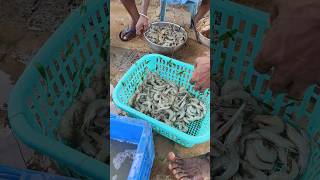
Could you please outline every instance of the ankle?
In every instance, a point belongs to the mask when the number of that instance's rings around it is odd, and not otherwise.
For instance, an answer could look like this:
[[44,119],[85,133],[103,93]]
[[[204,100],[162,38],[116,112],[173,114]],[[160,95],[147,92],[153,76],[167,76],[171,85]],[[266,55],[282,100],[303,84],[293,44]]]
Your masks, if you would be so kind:
[[136,21],[132,21],[130,27],[131,28],[135,28],[137,23]]
[[132,19],[131,23],[131,27],[134,28],[135,28],[136,25],[138,21],[138,19]]

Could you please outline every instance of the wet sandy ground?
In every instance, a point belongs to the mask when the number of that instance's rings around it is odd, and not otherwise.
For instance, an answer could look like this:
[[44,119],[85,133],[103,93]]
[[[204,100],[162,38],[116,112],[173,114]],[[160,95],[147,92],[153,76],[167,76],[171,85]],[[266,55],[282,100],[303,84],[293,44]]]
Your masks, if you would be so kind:
[[[7,109],[7,103],[9,95],[15,84],[24,70],[38,50],[46,41],[55,29],[55,28],[69,13],[66,5],[66,1],[62,0],[55,0],[54,2],[50,0],[45,2],[25,0],[18,0],[4,1],[0,0],[0,5],[0,155],[0,164],[20,168],[26,168],[42,171],[57,173],[54,166],[52,166],[51,162],[48,158],[36,153],[18,140],[14,138],[13,134],[8,126]],[[53,7],[57,7],[57,9],[51,8]]]
[[[16,140],[8,127],[7,108],[7,102],[9,98],[9,94],[25,68],[30,62],[31,58],[47,39],[51,33],[47,32],[36,32],[28,30],[26,28],[23,24],[5,23],[0,23],[0,85],[1,89],[0,94],[0,120],[1,124],[0,137],[0,150],[1,154],[0,159],[0,164],[6,165],[19,168],[25,168],[28,163],[39,157],[30,149],[22,143]],[[36,163],[36,165],[32,165],[35,169],[42,170],[40,163]],[[18,151],[20,146],[22,154]]]
[[5,89],[1,89],[0,104],[3,104],[7,99],[9,95],[10,90],[12,89],[12,85],[16,82],[30,61],[32,56],[36,53],[36,50],[42,46],[42,45],[48,38],[51,33],[45,32],[38,32],[30,31],[26,30],[24,26],[17,26],[13,24],[0,24],[0,42],[0,85]]

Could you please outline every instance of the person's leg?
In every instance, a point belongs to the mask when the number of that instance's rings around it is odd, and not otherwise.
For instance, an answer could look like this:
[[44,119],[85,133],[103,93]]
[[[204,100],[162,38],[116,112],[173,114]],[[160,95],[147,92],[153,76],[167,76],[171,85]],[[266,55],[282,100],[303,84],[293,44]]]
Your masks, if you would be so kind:
[[122,3],[127,11],[131,17],[131,23],[128,30],[123,30],[120,34],[120,38],[124,40],[129,40],[136,36],[135,27],[137,22],[139,18],[139,15],[135,1],[136,0],[121,0]]
[[135,26],[139,18],[139,15],[135,1],[136,0],[121,0],[122,3],[130,15],[132,20],[130,27],[133,28],[135,28]]
[[182,158],[178,157],[172,152],[170,152],[167,157],[169,162],[169,168],[172,172],[176,179],[181,180],[191,179],[194,180],[209,180],[210,178],[210,158],[209,153],[199,156],[192,158]]
[[197,24],[200,19],[204,17],[204,16],[210,9],[210,0],[202,0],[201,4],[196,15],[195,14],[194,21],[195,25]]

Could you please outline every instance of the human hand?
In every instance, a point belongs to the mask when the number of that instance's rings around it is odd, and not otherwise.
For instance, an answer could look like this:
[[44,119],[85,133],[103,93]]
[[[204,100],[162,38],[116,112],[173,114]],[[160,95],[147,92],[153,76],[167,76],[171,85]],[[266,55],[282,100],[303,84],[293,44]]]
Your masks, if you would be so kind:
[[148,19],[146,17],[142,16],[140,16],[136,25],[136,34],[140,36],[143,32],[147,30],[149,24],[148,23]]
[[320,1],[316,0],[307,0],[303,1],[299,0],[290,0],[290,2],[282,0],[276,0],[275,3],[274,9],[271,15],[271,28],[267,33],[260,52],[255,61],[255,68],[258,72],[263,73],[270,72],[273,68],[270,84],[270,88],[275,94],[280,93],[287,93],[291,97],[299,99],[301,98],[306,88],[315,83],[319,83],[320,79],[320,23]]
[[210,87],[210,57],[208,56],[204,56],[206,57],[200,57],[195,60],[195,69],[191,78],[190,83],[195,84],[194,89],[200,90],[202,92],[208,88]]

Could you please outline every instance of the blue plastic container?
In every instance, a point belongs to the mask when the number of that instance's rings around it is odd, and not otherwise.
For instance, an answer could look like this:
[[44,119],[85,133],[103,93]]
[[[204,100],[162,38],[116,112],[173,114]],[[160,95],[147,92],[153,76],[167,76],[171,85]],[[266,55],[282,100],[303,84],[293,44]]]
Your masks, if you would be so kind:
[[[195,66],[158,54],[150,54],[144,56],[132,65],[130,69],[125,73],[116,86],[112,95],[113,100],[116,106],[129,113],[130,116],[145,120],[150,123],[155,131],[160,134],[186,147],[191,147],[196,144],[204,143],[210,140],[210,91],[207,89],[204,93],[194,90],[193,85],[189,83]],[[156,72],[163,79],[171,81],[177,85],[185,87],[188,91],[206,104],[207,112],[203,119],[192,122],[188,125],[188,131],[185,133],[175,128],[136,110],[129,106],[128,102],[135,92],[135,89],[142,83],[143,77],[147,77],[147,69],[152,72]]]
[[18,169],[0,165],[0,179],[13,180],[55,180],[76,180],[76,179],[68,177],[60,176],[32,170],[24,169]]
[[311,86],[305,91],[303,99],[298,103],[285,97],[285,95],[274,95],[267,85],[270,79],[269,75],[259,73],[255,71],[253,64],[255,58],[261,47],[266,30],[270,29],[269,20],[269,14],[240,5],[231,1],[215,0],[211,2],[211,21],[214,31],[218,33],[218,38],[226,33],[236,29],[238,30],[233,37],[211,45],[214,49],[213,54],[213,64],[214,72],[218,72],[219,68],[223,68],[223,76],[224,80],[231,79],[236,79],[240,81],[244,87],[250,87],[252,95],[266,104],[273,108],[272,114],[280,117],[286,121],[291,121],[293,116],[298,121],[302,119],[308,121],[307,131],[310,138],[311,146],[311,151],[307,168],[303,176],[298,179],[305,180],[320,180],[320,149],[319,145],[320,141],[320,104],[319,87],[315,85]]
[[147,122],[140,120],[136,119],[127,117],[119,116],[111,114],[110,117],[110,138],[122,142],[127,142],[133,144],[137,144],[137,149],[136,154],[134,159],[128,176],[128,180],[149,180],[155,154],[154,153],[154,146],[151,126]]

